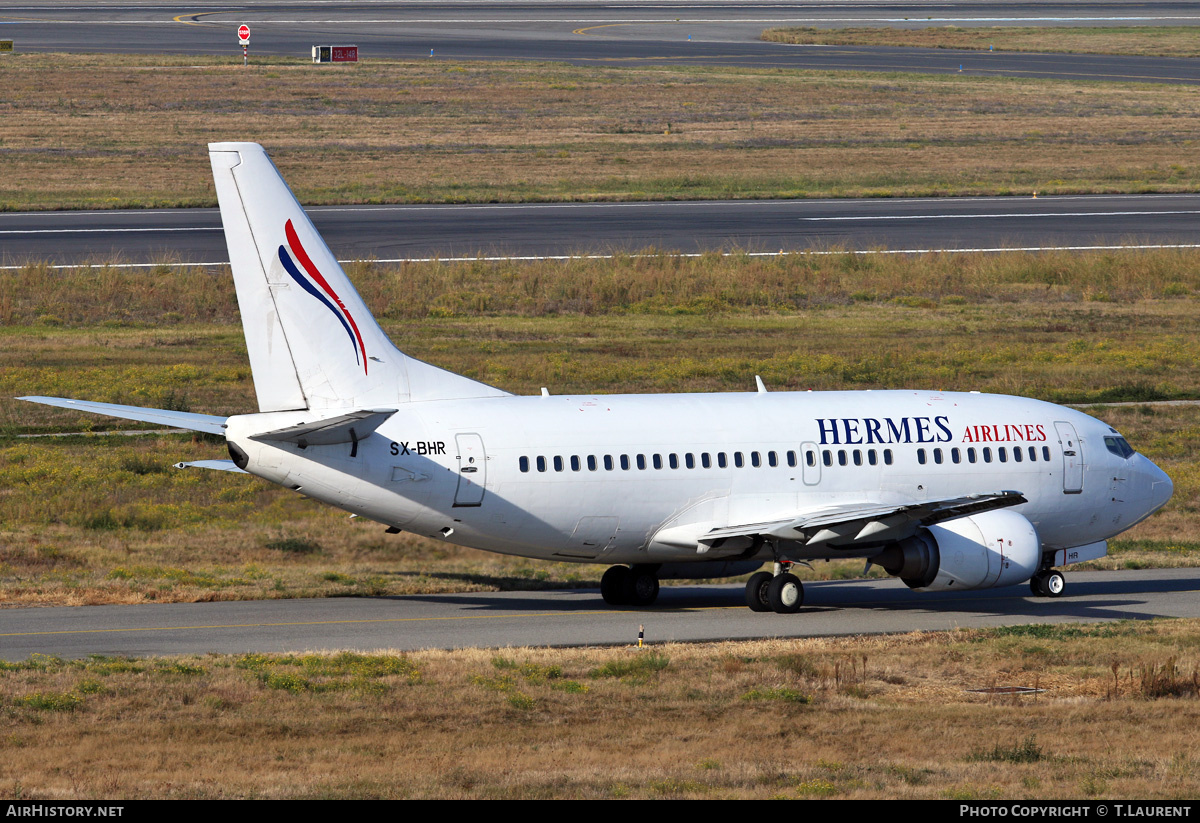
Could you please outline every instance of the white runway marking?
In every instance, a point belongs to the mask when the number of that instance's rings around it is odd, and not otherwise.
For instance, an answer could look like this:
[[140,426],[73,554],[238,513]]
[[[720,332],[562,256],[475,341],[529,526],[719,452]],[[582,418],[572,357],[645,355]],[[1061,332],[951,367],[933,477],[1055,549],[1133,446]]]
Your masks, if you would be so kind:
[[214,231],[221,231],[221,226],[211,227],[183,227],[169,228],[165,227],[103,228],[79,229],[33,229],[23,230],[19,229],[5,230],[0,230],[0,235],[67,234],[106,233],[140,233],[163,232]]
[[1023,213],[1019,212],[1009,213],[941,214],[919,215],[832,216],[826,217],[802,217],[797,219],[801,221],[823,222],[840,221],[909,220],[962,219],[1040,218],[1071,217],[1107,217],[1164,215],[1193,215],[1200,214],[1200,210],[1182,210],[1178,211],[1141,211],[1101,212]]
[[[851,250],[801,250],[769,252],[717,252],[722,257],[744,256],[749,257],[859,255],[948,254],[1065,251],[1098,251],[1198,249],[1200,244],[1139,244],[1128,245],[1046,246],[1011,247],[883,249]],[[694,258],[709,256],[712,252],[672,253],[658,255],[628,254],[489,256],[392,258],[360,258],[338,259],[339,264],[362,263],[492,262],[514,261],[519,262],[586,260],[605,260],[623,257],[641,258],[647,257]],[[57,264],[48,267],[53,270],[119,268],[156,268],[165,266],[175,268],[228,265],[228,261],[206,261],[201,262],[125,263]],[[4,265],[0,270],[21,270],[24,265]]]

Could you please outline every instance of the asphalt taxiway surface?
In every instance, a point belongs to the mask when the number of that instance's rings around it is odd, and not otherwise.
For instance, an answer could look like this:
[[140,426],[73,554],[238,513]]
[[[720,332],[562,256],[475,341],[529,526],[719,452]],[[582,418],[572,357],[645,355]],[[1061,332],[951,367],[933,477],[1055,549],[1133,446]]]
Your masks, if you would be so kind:
[[[689,253],[736,250],[750,252],[888,249],[892,251],[1076,248],[1200,244],[1200,194],[1162,195],[839,200],[651,202],[644,203],[372,206],[313,207],[307,211],[338,259],[404,260],[469,256],[549,256],[654,250]],[[0,265],[16,265],[32,260],[63,264],[170,261],[214,265],[229,259],[216,209],[175,210],[0,213]]]
[[185,5],[149,0],[76,0],[70,3],[13,3],[0,9],[0,38],[13,38],[18,52],[95,52],[241,56],[235,30],[243,23],[251,27],[250,54],[307,57],[315,44],[357,44],[362,60],[373,57],[472,60],[542,60],[615,65],[637,63],[719,65],[764,68],[925,72],[1200,84],[1200,67],[1195,60],[1133,56],[1034,54],[928,49],[798,46],[759,41],[763,29],[781,26],[1027,26],[1198,25],[1200,14],[1194,3],[1177,0],[1091,0],[1085,3],[972,0],[945,2],[787,2],[746,2],[739,0],[447,0],[443,2],[381,0],[354,3],[262,0],[233,6],[203,2]]
[[644,626],[648,643],[852,635],[1032,624],[1200,617],[1200,569],[1068,573],[1068,595],[1058,599],[1032,598],[1026,585],[994,590],[948,593],[914,593],[895,580],[806,583],[805,607],[796,615],[756,614],[744,607],[742,585],[663,587],[657,605],[646,609],[606,607],[596,590],[458,594],[396,597],[16,609],[0,609],[0,659],[16,661],[35,653],[77,658],[92,654],[142,656],[179,654],[436,648],[619,645],[636,643],[639,626]]

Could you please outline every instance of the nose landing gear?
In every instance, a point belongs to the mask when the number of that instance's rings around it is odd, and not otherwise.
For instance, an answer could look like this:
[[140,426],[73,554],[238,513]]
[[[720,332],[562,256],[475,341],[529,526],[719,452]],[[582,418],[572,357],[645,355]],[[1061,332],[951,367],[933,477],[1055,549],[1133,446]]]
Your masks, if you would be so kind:
[[1065,577],[1062,572],[1051,569],[1040,572],[1032,577],[1029,582],[1031,591],[1034,596],[1056,598],[1063,595],[1065,588]]

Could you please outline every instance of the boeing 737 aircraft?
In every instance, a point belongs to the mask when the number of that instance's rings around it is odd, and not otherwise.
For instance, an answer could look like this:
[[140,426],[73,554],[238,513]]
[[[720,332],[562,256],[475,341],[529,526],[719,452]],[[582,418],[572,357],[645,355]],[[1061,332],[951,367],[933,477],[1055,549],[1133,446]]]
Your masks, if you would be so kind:
[[804,592],[791,566],[822,559],[859,558],[923,591],[978,589],[1029,583],[1034,595],[1061,596],[1065,578],[1055,567],[1103,556],[1109,539],[1160,509],[1174,492],[1170,478],[1107,424],[1068,408],[1017,397],[931,391],[768,392],[762,382],[746,393],[586,396],[517,396],[406,356],[384,334],[264,151],[257,143],[216,143],[209,150],[259,407],[258,413],[222,417],[40,396],[26,400],[225,436],[231,460],[178,465],[250,473],[381,524],[464,546],[548,560],[613,564],[602,577],[602,595],[609,604],[646,606],[656,600],[660,578],[712,578],[758,571],[746,583],[746,603],[754,611],[797,612]]

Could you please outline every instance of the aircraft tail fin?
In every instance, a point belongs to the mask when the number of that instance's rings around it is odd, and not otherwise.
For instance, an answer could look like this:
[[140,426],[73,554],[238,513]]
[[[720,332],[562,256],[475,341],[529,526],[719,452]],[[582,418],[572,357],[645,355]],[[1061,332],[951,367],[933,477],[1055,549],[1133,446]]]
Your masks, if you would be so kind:
[[411,401],[502,396],[502,391],[411,358],[398,351],[379,326],[262,147],[254,143],[212,143],[209,151],[260,411],[386,407]]

